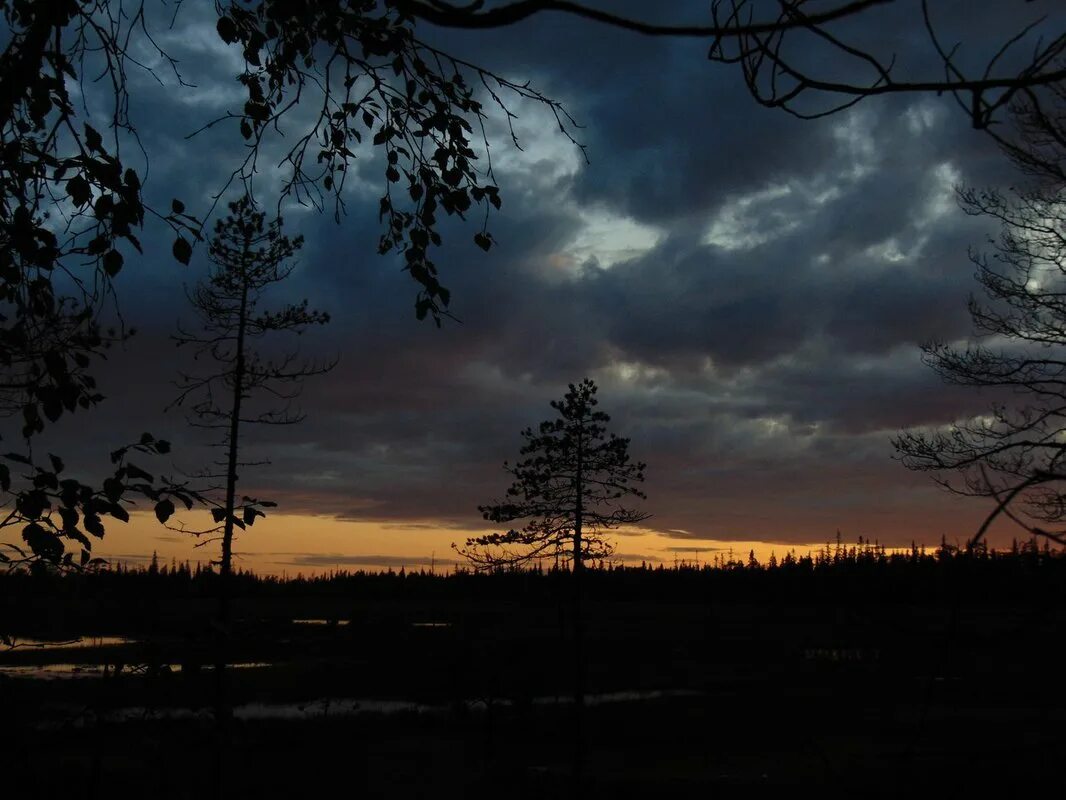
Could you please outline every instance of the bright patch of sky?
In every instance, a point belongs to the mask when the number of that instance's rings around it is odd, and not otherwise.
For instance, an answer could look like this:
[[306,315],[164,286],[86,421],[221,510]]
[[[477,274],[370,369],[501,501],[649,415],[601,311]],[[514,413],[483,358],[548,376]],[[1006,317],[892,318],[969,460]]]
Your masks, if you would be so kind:
[[832,128],[832,136],[837,145],[842,166],[835,174],[825,175],[808,180],[797,179],[765,186],[755,191],[732,198],[720,210],[711,223],[702,243],[730,251],[750,250],[795,232],[806,224],[824,207],[840,198],[846,185],[859,181],[875,169],[877,161],[876,143],[872,134],[872,124],[867,115],[852,112]]
[[864,254],[875,260],[895,264],[911,261],[917,254],[918,246],[913,250],[905,250],[897,237],[893,236],[866,248]]
[[919,259],[930,238],[930,233],[938,223],[950,215],[958,212],[954,189],[962,182],[961,172],[950,162],[941,162],[930,172],[925,197],[912,216],[909,230],[888,237],[866,248],[864,254],[872,259],[890,264],[913,263]]
[[738,197],[726,203],[703,238],[703,243],[729,251],[749,250],[781,237],[799,228],[802,222],[795,215],[790,203],[787,208],[774,207],[775,201],[793,197],[794,188],[789,185],[772,185],[758,191]]
[[632,218],[615,214],[605,209],[590,209],[574,208],[575,213],[583,225],[574,237],[550,258],[551,265],[560,271],[573,277],[579,277],[587,266],[605,269],[643,255],[656,247],[664,235],[663,231],[653,226],[642,224]]
[[833,127],[832,135],[837,144],[842,159],[847,162],[847,166],[842,172],[841,177],[855,181],[862,179],[876,169],[878,162],[878,147],[873,132],[874,121],[870,114],[858,110],[844,115],[842,120]]
[[[503,189],[509,194],[539,195],[546,191],[561,191],[561,183],[577,174],[584,163],[580,150],[561,132],[555,118],[547,108],[532,101],[504,97],[508,109],[515,115],[509,128],[499,109],[489,97],[481,97],[487,116],[485,127],[490,141],[498,143],[491,151],[493,169]],[[517,148],[512,140],[512,131],[518,143]],[[475,146],[474,150],[483,152],[484,148]]]
[[[753,249],[795,232],[809,224],[824,209],[845,196],[847,189],[871,175],[880,166],[879,144],[874,134],[875,121],[870,114],[857,111],[847,114],[831,128],[831,136],[836,146],[837,169],[813,178],[796,178],[764,186],[754,191],[731,198],[720,209],[708,227],[702,243],[728,251],[744,251]],[[962,180],[961,172],[950,162],[941,162],[930,174],[925,202],[915,211],[913,226],[922,231],[956,210],[955,188]],[[893,263],[914,258],[925,243],[925,237],[917,237],[915,242],[904,246],[894,234],[870,249],[868,255]],[[904,112],[909,133],[916,138],[926,135],[940,123],[942,111],[926,103],[917,103]],[[829,263],[829,254],[822,254],[820,264]]]
[[917,136],[932,130],[939,125],[944,115],[943,108],[928,102],[922,102],[909,107],[904,115],[911,133]]
[[937,165],[930,176],[928,193],[919,218],[915,220],[917,227],[922,228],[929,227],[946,216],[955,213],[958,209],[956,198],[955,189],[962,181],[962,175],[959,169],[948,160]]
[[596,378],[603,384],[647,385],[654,391],[661,383],[669,378],[669,371],[665,369],[646,364],[639,361],[614,361],[597,371]]

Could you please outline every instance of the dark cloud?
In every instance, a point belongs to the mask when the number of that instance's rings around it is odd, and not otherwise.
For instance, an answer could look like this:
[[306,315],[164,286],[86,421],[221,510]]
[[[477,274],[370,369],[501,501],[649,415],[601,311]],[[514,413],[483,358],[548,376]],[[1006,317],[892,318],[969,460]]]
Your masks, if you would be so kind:
[[[470,241],[476,225],[446,224],[438,262],[458,319],[439,329],[413,319],[414,285],[396,258],[377,256],[377,171],[373,156],[356,165],[369,187],[352,189],[344,219],[287,207],[287,227],[308,240],[287,292],[332,313],[332,325],[301,339],[304,352],[341,359],[332,374],[309,382],[300,403],[308,419],[298,427],[249,430],[248,457],[273,466],[242,473],[242,486],[280,501],[282,510],[435,528],[480,526],[476,507],[506,490],[502,461],[517,456],[520,429],[545,417],[568,383],[588,375],[600,381],[603,406],[648,466],[650,525],[668,537],[810,541],[843,529],[897,543],[967,530],[978,511],[934,491],[925,477],[910,475],[891,459],[890,435],[903,426],[933,424],[980,411],[989,398],[940,384],[920,360],[919,343],[967,337],[966,299],[974,287],[966,246],[981,243],[990,229],[954,208],[954,184],[997,185],[1016,179],[994,147],[947,98],[906,96],[873,100],[836,116],[808,123],[755,106],[735,72],[706,63],[706,43],[641,39],[550,14],[519,27],[487,34],[426,31],[436,41],[562,98],[586,126],[579,133],[591,156],[588,166],[542,113],[523,104],[518,124],[525,151],[494,150],[505,205],[489,222],[499,245],[486,255]],[[114,446],[148,429],[176,440],[176,466],[190,471],[214,456],[202,434],[187,430],[180,413],[164,414],[176,369],[195,367],[167,338],[179,318],[189,320],[181,287],[203,273],[203,252],[184,271],[163,258],[129,263],[119,282],[123,314],[143,332],[104,364],[100,382],[109,399],[99,410],[61,423],[48,442],[90,468]],[[220,77],[235,69],[211,35],[209,5],[183,8],[194,30],[169,39],[198,90],[148,91],[133,109],[152,159],[147,191],[163,206],[178,195],[204,213],[243,154],[242,142],[223,124],[189,141],[184,136],[238,101]],[[883,46],[930,65],[927,42],[898,20],[870,33]],[[284,563],[304,566],[429,564],[412,558],[301,553]],[[1001,32],[964,2],[962,35],[979,38]],[[145,234],[148,252],[169,253],[169,233],[154,228]],[[620,7],[635,14],[676,12],[678,5],[632,2]],[[697,20],[706,3],[680,6]],[[272,173],[265,168],[260,188],[267,197]]]

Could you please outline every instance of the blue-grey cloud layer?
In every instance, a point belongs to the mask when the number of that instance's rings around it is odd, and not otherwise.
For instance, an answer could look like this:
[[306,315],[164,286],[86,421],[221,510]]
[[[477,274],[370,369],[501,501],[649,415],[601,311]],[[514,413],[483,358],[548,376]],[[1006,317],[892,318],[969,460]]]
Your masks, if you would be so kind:
[[[806,122],[755,106],[735,72],[706,63],[706,44],[645,39],[556,16],[508,30],[476,34],[426,32],[459,53],[561,97],[586,127],[577,133],[590,148],[588,166],[538,109],[519,105],[523,153],[501,141],[495,152],[505,205],[491,222],[498,246],[486,255],[470,243],[474,227],[448,224],[438,261],[458,319],[438,330],[413,318],[414,287],[395,258],[377,256],[376,184],[381,167],[372,157],[358,168],[372,189],[354,188],[340,226],[327,216],[289,208],[286,225],[308,239],[289,290],[334,314],[329,330],[305,337],[304,348],[341,357],[334,373],[309,383],[301,403],[309,418],[298,428],[250,430],[251,457],[270,457],[273,467],[247,473],[245,486],[281,501],[283,509],[362,519],[435,520],[458,526],[477,524],[476,507],[506,488],[500,462],[517,454],[519,429],[542,419],[568,382],[592,375],[618,432],[633,437],[632,452],[648,462],[651,524],[670,535],[811,541],[840,528],[902,543],[933,530],[963,536],[974,515],[891,461],[890,435],[901,427],[934,423],[979,411],[988,399],[942,386],[919,361],[919,343],[967,337],[966,299],[973,287],[966,246],[983,241],[989,229],[954,208],[955,184],[1000,184],[1015,179],[1005,161],[948,99],[920,96],[879,99],[825,120]],[[168,240],[160,233],[147,236],[156,255],[132,262],[118,284],[124,314],[143,332],[103,370],[108,403],[92,415],[57,427],[57,439],[78,430],[99,453],[146,427],[179,441],[178,465],[191,468],[205,456],[178,416],[159,413],[174,392],[167,384],[182,359],[165,338],[179,318],[189,320],[180,286],[202,270],[203,252],[187,271],[170,262]],[[211,31],[209,10],[191,6],[165,41],[198,89],[157,91],[146,78],[135,111],[152,162],[147,192],[163,205],[177,195],[201,212],[243,154],[235,126],[224,125],[188,142],[182,136],[240,101],[227,77],[238,68]],[[882,37],[924,64],[926,45],[899,20]],[[971,11],[968,31],[987,40],[991,21]]]

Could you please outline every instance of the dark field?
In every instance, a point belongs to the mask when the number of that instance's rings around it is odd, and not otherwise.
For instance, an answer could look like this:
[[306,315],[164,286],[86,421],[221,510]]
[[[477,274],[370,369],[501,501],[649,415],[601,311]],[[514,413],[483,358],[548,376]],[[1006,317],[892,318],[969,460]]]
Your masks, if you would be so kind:
[[[1066,584],[1059,556],[978,561],[927,558],[907,564],[843,562],[794,570],[635,570],[589,573],[586,588],[584,767],[580,790],[573,782],[575,663],[568,574],[471,576],[356,576],[283,584],[244,577],[234,615],[242,622],[223,645],[212,625],[211,576],[148,575],[8,578],[1,581],[8,630],[47,639],[89,633],[131,636],[133,643],[63,650],[22,647],[0,654],[0,667],[61,662],[108,665],[107,671],[66,679],[0,676],[6,754],[20,777],[21,797],[255,797],[301,795],[396,797],[720,796],[776,796],[793,787],[855,797],[953,796],[962,791],[1061,796],[1066,786],[1059,744],[1066,712],[1060,681]],[[231,664],[259,664],[225,671],[235,719],[221,732],[212,717],[218,682],[211,664],[220,646]]]

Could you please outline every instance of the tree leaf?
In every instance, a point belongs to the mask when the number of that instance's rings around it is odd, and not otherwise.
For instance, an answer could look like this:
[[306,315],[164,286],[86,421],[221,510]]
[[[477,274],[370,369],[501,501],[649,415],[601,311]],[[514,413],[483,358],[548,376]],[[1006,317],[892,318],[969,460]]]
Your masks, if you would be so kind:
[[31,523],[23,528],[22,537],[34,554],[52,563],[58,563],[63,554],[64,548],[62,542],[52,533],[36,523]]
[[157,503],[154,508],[155,514],[160,523],[166,523],[169,518],[175,513],[175,506],[173,502],[167,498]]
[[42,410],[49,421],[54,422],[58,420],[63,412],[63,407],[61,399],[57,393],[53,392],[41,397]]
[[105,530],[98,515],[94,512],[86,512],[83,517],[83,524],[87,532],[98,538],[102,538],[105,534]]
[[149,473],[131,463],[127,463],[125,466],[125,472],[128,477],[134,479],[138,479],[150,483],[154,482],[154,477]]
[[93,128],[89,124],[84,124],[85,138],[85,144],[91,151],[103,152],[102,141],[101,135]]
[[216,25],[216,30],[219,36],[224,42],[228,44],[236,42],[238,38],[238,32],[235,24],[231,18],[227,16],[221,16]]
[[109,277],[115,277],[122,268],[124,261],[122,254],[117,250],[112,249],[103,256],[103,266],[106,273]]
[[82,176],[78,175],[68,180],[66,186],[66,191],[74,203],[79,207],[83,206],[89,202],[91,198],[91,189],[89,184]]
[[185,265],[189,264],[192,253],[192,248],[190,243],[182,237],[178,236],[173,245],[172,251],[176,260]]

